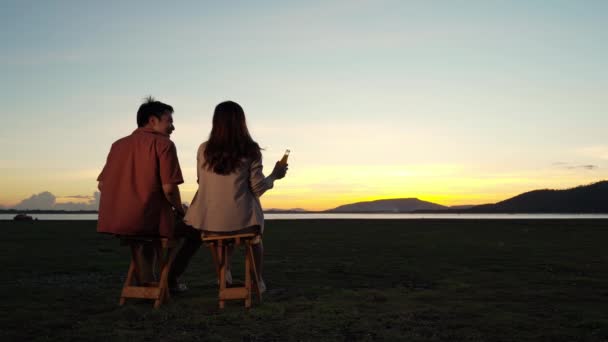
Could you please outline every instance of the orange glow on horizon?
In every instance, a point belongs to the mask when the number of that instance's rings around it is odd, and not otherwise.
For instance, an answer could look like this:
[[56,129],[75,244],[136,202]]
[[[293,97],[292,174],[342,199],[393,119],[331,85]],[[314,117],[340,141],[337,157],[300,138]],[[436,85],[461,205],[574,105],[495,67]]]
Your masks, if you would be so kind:
[[[446,206],[465,205],[476,205],[498,202],[528,191],[547,188],[556,189],[564,189],[595,182],[608,177],[597,172],[578,173],[574,171],[554,169],[497,172],[493,170],[483,170],[476,166],[452,164],[386,165],[326,165],[300,166],[293,164],[286,178],[275,182],[275,187],[267,192],[261,199],[264,209],[286,209],[301,208],[306,210],[321,211],[352,203],[385,199],[414,198]],[[35,177],[40,171],[30,170],[26,172],[2,173],[2,192],[0,199],[0,205],[8,209],[33,195],[47,190],[56,196],[56,203],[87,203],[96,189],[95,178],[99,170],[83,169],[67,173],[63,170],[45,170],[46,178]],[[189,203],[197,189],[195,170],[191,168],[183,168],[186,183],[180,185],[183,202]],[[36,180],[28,183],[21,181],[24,177]]]

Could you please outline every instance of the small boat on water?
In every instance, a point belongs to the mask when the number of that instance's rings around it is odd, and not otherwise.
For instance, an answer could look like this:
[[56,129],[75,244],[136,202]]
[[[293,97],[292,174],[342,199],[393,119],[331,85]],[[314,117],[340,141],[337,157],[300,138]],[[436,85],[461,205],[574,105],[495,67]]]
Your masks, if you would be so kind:
[[30,216],[26,214],[18,214],[12,219],[15,221],[33,221],[33,218]]

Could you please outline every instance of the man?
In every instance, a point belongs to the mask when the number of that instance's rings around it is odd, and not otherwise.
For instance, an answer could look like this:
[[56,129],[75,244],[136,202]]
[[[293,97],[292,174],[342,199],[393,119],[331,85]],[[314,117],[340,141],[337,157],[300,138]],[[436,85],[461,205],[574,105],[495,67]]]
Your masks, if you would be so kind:
[[[137,121],[138,127],[132,134],[113,143],[105,165],[97,180],[101,194],[97,232],[123,236],[166,237],[171,238],[188,236],[177,255],[169,277],[169,286],[175,293],[186,290],[185,285],[177,283],[177,278],[185,269],[190,259],[200,246],[200,237],[181,224],[176,230],[176,218],[181,220],[184,216],[178,184],[184,183],[175,146],[168,136],[175,130],[173,123],[173,108],[150,97],[140,107],[137,113]],[[142,242],[136,244],[136,260],[139,282],[153,281],[154,249],[150,243]]]

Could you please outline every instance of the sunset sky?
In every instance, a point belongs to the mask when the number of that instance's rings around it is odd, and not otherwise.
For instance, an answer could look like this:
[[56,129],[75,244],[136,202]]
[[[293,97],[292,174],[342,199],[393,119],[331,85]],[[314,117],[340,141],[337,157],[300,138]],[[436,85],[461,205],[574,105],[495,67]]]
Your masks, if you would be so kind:
[[363,200],[415,197],[445,205],[492,203],[537,188],[567,188],[608,178],[608,1],[310,1],[192,1],[188,2],[82,1],[3,1],[0,5],[0,100],[3,108],[0,135],[0,206],[11,207],[36,194],[49,191],[58,203],[90,201],[111,143],[136,129],[135,114],[144,97],[150,95],[173,106],[176,130],[173,136],[186,182],[180,187],[184,202],[190,202],[196,188],[195,156],[198,145],[208,137],[214,105],[228,99],[243,105],[253,137],[263,148],[267,173],[287,148],[291,149],[289,174],[261,199],[265,208],[301,208],[317,210]]

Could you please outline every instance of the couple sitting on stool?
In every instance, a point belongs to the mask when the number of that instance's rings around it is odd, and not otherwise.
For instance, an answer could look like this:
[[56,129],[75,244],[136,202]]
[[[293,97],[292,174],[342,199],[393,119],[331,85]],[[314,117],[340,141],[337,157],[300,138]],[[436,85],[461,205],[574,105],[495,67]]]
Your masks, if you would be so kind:
[[[175,130],[173,123],[173,107],[150,98],[137,111],[138,128],[130,135],[113,143],[105,165],[98,179],[101,194],[97,232],[116,235],[128,239],[132,249],[137,281],[142,284],[154,281],[154,265],[157,254],[150,240],[161,238],[181,240],[168,275],[168,285],[171,292],[182,292],[188,288],[178,280],[201,244],[201,231],[207,236],[252,233],[258,234],[252,243],[254,264],[257,270],[259,289],[262,293],[266,287],[262,277],[263,250],[261,237],[264,229],[264,219],[259,197],[266,191],[272,188],[275,180],[283,178],[287,170],[287,164],[277,162],[269,177],[264,177],[260,147],[251,137],[248,130],[243,109],[235,102],[227,101],[216,106],[213,118],[213,126],[208,140],[198,147],[196,166],[198,189],[186,214],[182,205],[178,185],[184,183],[175,145],[168,136]],[[226,282],[231,283],[230,264],[227,260]]]

